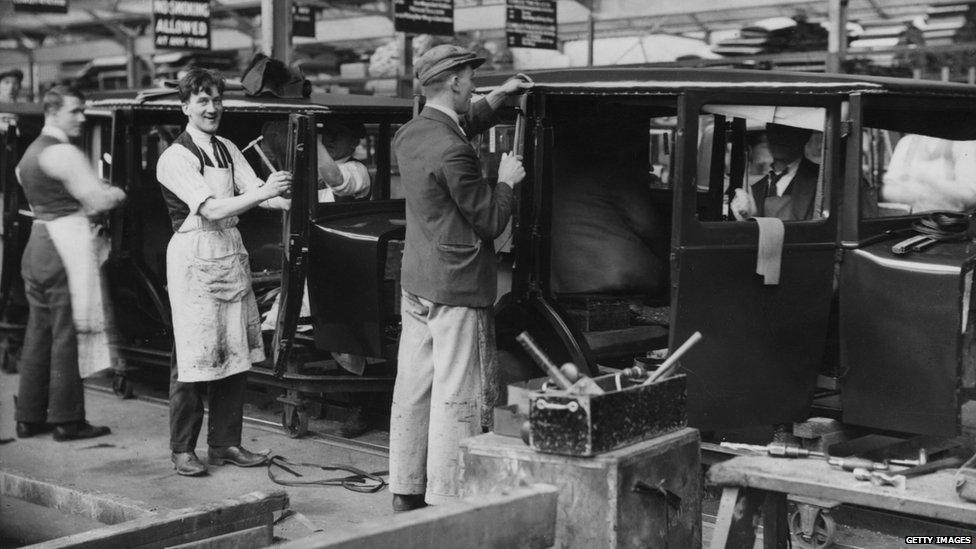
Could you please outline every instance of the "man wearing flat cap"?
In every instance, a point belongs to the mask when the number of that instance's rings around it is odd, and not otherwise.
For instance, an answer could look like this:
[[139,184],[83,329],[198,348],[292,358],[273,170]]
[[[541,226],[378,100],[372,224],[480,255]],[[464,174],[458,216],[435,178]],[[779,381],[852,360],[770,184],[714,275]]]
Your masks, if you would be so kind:
[[498,170],[498,183],[493,186],[482,178],[479,160],[468,139],[494,125],[493,113],[507,95],[519,93],[531,87],[531,80],[521,74],[503,83],[484,98],[471,104],[473,71],[485,60],[456,45],[441,45],[430,49],[416,61],[416,73],[427,100],[422,112],[398,131],[393,142],[406,200],[406,238],[402,266],[401,334],[391,416],[390,484],[395,512],[453,501],[457,496],[459,440],[481,433],[481,419],[482,393],[494,385],[494,334],[491,308],[496,297],[497,267],[492,241],[505,229],[512,213],[513,187],[526,176],[519,157],[503,154]]
[[[12,103],[17,101],[23,78],[23,72],[18,69],[10,69],[12,70],[0,71],[0,103]],[[0,133],[5,133],[11,127],[16,126],[17,116],[11,113],[0,112]]]

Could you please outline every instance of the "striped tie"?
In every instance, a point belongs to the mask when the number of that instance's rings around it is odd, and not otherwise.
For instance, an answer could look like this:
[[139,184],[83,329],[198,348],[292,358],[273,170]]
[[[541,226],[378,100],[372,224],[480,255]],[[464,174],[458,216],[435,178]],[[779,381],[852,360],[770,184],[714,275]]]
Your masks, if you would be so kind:
[[229,165],[229,158],[227,158],[226,154],[223,147],[218,146],[218,143],[216,137],[211,137],[211,142],[213,150],[213,157],[217,163],[217,167],[226,169]]

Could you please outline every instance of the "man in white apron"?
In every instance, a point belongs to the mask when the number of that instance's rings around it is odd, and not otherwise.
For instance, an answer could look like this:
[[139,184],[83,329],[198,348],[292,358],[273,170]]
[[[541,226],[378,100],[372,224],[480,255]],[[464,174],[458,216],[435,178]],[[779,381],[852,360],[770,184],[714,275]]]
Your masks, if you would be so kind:
[[[44,95],[45,124],[40,135],[27,149],[17,167],[18,177],[34,215],[30,238],[23,255],[22,272],[30,311],[19,367],[21,373],[16,411],[17,435],[25,438],[53,429],[55,439],[59,441],[98,437],[111,433],[109,428],[92,426],[85,419],[82,377],[110,365],[99,269],[105,257],[95,227],[87,216],[112,210],[125,200],[124,191],[101,182],[82,151],[68,141],[81,135],[84,121],[84,98],[76,90],[58,86]],[[92,342],[96,342],[102,365],[94,365],[88,350],[93,350]],[[79,362],[79,343],[86,358]]]
[[179,83],[179,96],[188,121],[186,130],[161,154],[157,166],[157,178],[162,185],[174,231],[167,250],[167,281],[173,320],[175,347],[170,389],[171,458],[178,474],[189,476],[205,475],[207,468],[194,453],[203,418],[203,394],[209,392],[208,461],[211,465],[231,464],[246,467],[263,464],[267,457],[241,448],[242,410],[247,371],[251,364],[265,359],[260,330],[260,319],[251,285],[249,259],[236,226],[240,214],[256,206],[286,210],[290,202],[280,196],[291,188],[291,173],[278,171],[262,183],[233,142],[215,135],[221,119],[224,78],[216,71],[194,68]]

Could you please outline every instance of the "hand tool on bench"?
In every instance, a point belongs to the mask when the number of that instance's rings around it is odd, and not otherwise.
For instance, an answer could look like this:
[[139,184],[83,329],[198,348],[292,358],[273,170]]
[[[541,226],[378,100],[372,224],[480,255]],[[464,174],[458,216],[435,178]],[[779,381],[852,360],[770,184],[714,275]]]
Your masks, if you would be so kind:
[[808,457],[821,458],[825,457],[824,453],[806,449],[794,444],[775,442],[769,444],[765,446],[741,443],[722,442],[720,446],[731,449],[738,450],[743,450],[764,453],[772,457],[795,458],[806,458]]
[[890,466],[886,463],[873,461],[868,459],[856,457],[828,457],[828,463],[832,466],[838,467],[846,471],[854,471],[857,469],[863,469],[869,471],[887,471]]
[[541,349],[528,332],[524,331],[517,336],[516,339],[530,355],[534,361],[550,375],[563,390],[577,392],[581,394],[603,394],[606,392],[595,383],[591,378],[583,376],[574,385]]
[[907,478],[922,476],[943,469],[957,467],[963,463],[962,459],[955,457],[949,457],[932,462],[894,472],[872,471],[862,468],[855,468],[854,473],[856,480],[868,480],[878,486],[892,486],[899,489],[905,489],[906,482]]
[[702,334],[696,331],[677,349],[667,357],[667,358],[653,373],[649,374],[647,379],[643,381],[642,385],[648,385],[656,381],[664,379],[668,377],[676,366],[677,360],[699,341],[702,339]]

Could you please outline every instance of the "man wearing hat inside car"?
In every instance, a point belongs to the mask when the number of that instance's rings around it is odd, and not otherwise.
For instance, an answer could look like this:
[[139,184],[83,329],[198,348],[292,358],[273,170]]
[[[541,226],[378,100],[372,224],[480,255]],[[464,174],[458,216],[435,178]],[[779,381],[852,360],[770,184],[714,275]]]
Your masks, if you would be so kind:
[[494,388],[494,337],[491,310],[496,297],[497,269],[493,240],[504,230],[512,213],[513,187],[526,175],[518,156],[503,154],[498,170],[498,183],[493,186],[482,178],[479,160],[468,139],[491,127],[494,111],[507,96],[531,88],[531,80],[522,74],[510,79],[479,100],[472,103],[472,74],[485,60],[456,45],[440,45],[430,49],[416,61],[416,74],[427,101],[424,110],[398,131],[393,141],[406,201],[406,236],[402,267],[401,334],[391,416],[390,484],[395,512],[453,501],[457,495],[457,456],[460,439],[481,433],[481,405],[487,405],[481,394]]
[[804,152],[806,144],[814,132],[806,129],[773,123],[766,125],[769,148],[773,161],[768,175],[745,189],[736,189],[729,207],[737,220],[743,220],[752,217],[775,217],[784,221],[813,219],[819,171],[819,166],[805,157]]
[[[13,69],[0,72],[0,103],[12,103],[17,101],[23,78],[23,72],[18,69]],[[0,110],[0,133],[5,133],[11,127],[16,125],[17,116],[11,113],[5,113]]]

